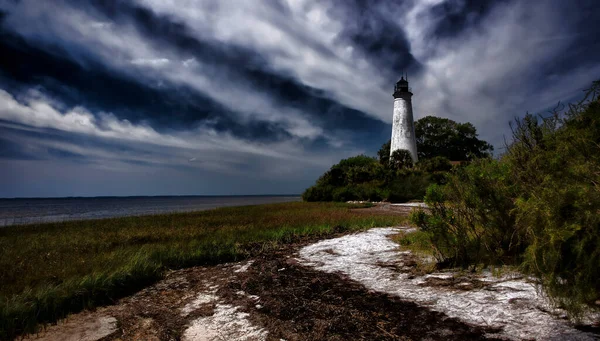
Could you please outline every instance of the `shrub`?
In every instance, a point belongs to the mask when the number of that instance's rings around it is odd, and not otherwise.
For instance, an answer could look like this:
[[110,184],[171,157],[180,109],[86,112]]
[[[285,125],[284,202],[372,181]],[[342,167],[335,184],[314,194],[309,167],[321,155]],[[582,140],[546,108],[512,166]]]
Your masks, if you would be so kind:
[[391,140],[388,140],[387,142],[383,144],[379,151],[377,152],[378,158],[380,163],[386,167],[388,167],[390,162],[390,158]]
[[[600,172],[600,103],[595,101],[583,106],[575,106],[565,115],[556,114],[544,119],[530,115],[519,121],[513,127],[514,142],[503,159],[515,172],[515,180],[522,184],[522,190],[516,201],[517,211],[517,224],[526,228],[530,243],[525,254],[525,269],[539,277],[549,296],[572,313],[578,315],[600,298]],[[595,87],[597,92],[600,85],[596,82]]]
[[446,172],[452,170],[452,165],[450,162],[450,160],[445,157],[437,156],[432,158],[419,160],[417,164],[417,168],[422,171],[431,173],[438,172]]
[[430,179],[428,175],[415,172],[401,172],[389,182],[388,189],[388,194],[385,198],[391,202],[404,202],[415,199],[422,200],[425,195],[425,192],[427,188],[431,183]]
[[513,198],[516,191],[516,185],[510,183],[508,178],[509,170],[507,166],[493,159],[478,160],[448,176],[446,186],[432,185],[427,190],[425,201],[431,209],[429,214],[422,211],[412,215],[411,220],[426,232],[430,232],[438,261],[455,265],[467,266],[474,264],[495,264],[514,263],[523,249],[523,233],[516,228],[515,222]]
[[413,160],[409,150],[400,149],[395,151],[391,154],[390,161],[390,168],[394,170],[399,170],[407,168],[413,168]]
[[322,186],[316,185],[310,187],[303,192],[302,197],[303,200],[308,202],[331,201],[333,200],[333,186]]
[[450,120],[431,117],[423,118],[422,131],[426,136],[417,140],[419,152],[426,149],[430,150],[415,167],[410,153],[406,150],[397,150],[390,156],[391,140],[384,143],[377,153],[378,159],[363,155],[357,156],[342,160],[338,164],[334,165],[318,179],[315,185],[305,190],[302,196],[304,201],[334,201],[365,200],[378,201],[383,199],[395,202],[402,202],[416,199],[422,200],[427,186],[433,183],[441,184],[446,182],[446,173],[451,171],[452,167],[447,157],[457,157],[453,160],[469,160],[474,156],[487,156],[492,149],[487,142],[479,140],[474,126],[468,123],[460,124]]
[[513,140],[500,160],[480,160],[457,169],[447,177],[445,186],[433,185],[428,188],[425,200],[430,207],[430,212],[419,211],[412,215],[411,220],[429,234],[439,261],[465,266],[481,263],[521,263],[524,270],[538,277],[548,296],[574,316],[590,308],[599,309],[596,303],[600,298],[600,191],[600,102],[596,101],[600,93],[600,82],[595,82],[587,97],[582,102],[570,106],[568,112],[560,114],[557,109],[548,117],[529,115],[512,123]]
[[333,189],[333,201],[339,201],[341,202],[353,200],[359,200],[380,201],[383,199],[383,195],[379,189],[371,184],[359,184],[357,185],[352,185],[346,186],[339,188]]
[[[374,158],[361,155],[342,160],[320,177],[315,185],[309,188],[302,194],[303,200],[308,201],[341,201],[360,200],[379,201],[383,200],[400,201],[406,201],[414,199],[422,199],[426,188],[431,183],[429,177],[421,172],[404,168],[397,170],[392,169],[387,165],[383,165]],[[404,151],[407,156],[412,166],[412,161],[408,152]]]

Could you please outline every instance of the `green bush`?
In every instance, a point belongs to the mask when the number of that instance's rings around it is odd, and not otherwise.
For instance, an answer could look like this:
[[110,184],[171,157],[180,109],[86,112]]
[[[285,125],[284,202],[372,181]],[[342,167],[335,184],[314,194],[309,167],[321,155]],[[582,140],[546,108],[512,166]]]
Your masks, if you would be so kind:
[[380,201],[385,198],[381,190],[374,186],[370,184],[358,184],[356,185],[350,185],[339,188],[333,189],[333,201],[346,202],[344,201],[359,200]]
[[595,82],[584,100],[563,113],[556,111],[548,117],[529,115],[512,123],[513,140],[500,160],[479,160],[455,170],[446,177],[445,185],[431,185],[424,199],[430,208],[430,212],[418,211],[411,216],[412,221],[428,233],[439,261],[462,266],[505,263],[520,264],[525,271],[536,276],[551,299],[575,316],[588,309],[599,309],[596,303],[600,297],[600,104],[597,100],[600,94],[600,82]]
[[428,176],[419,171],[410,170],[403,168],[396,170],[387,165],[380,163],[377,159],[362,155],[342,160],[320,177],[315,185],[309,188],[302,194],[303,200],[308,201],[341,201],[360,200],[379,201],[383,200],[398,201],[407,201],[413,199],[422,199],[426,188],[431,182]]
[[409,151],[404,149],[400,149],[393,152],[390,157],[390,163],[389,167],[394,170],[400,170],[413,167],[413,162],[412,157]]
[[[457,123],[453,121],[429,116],[418,121],[416,125],[418,149],[421,161],[415,165],[408,150],[397,150],[390,156],[391,141],[385,142],[377,153],[378,159],[363,155],[345,159],[334,165],[317,180],[316,184],[306,190],[302,195],[303,201],[338,201],[361,200],[402,202],[412,200],[423,200],[426,188],[431,184],[443,184],[446,180],[446,173],[450,172],[453,168],[449,160],[464,161],[479,156],[488,156],[492,149],[491,145],[478,139],[475,127],[469,123]],[[424,149],[429,152],[423,154]]]
[[322,186],[316,185],[308,188],[302,194],[302,200],[309,202],[316,202],[333,201],[333,186]]
[[415,199],[421,200],[425,195],[425,192],[427,188],[432,182],[428,175],[417,172],[399,172],[399,174],[390,181],[387,187],[388,188],[386,199],[391,202],[406,202]]
[[427,190],[425,201],[430,209],[430,214],[421,211],[411,216],[412,221],[424,231],[431,233],[432,243],[435,247],[438,261],[454,265],[466,266],[470,265],[515,263],[523,249],[523,232],[516,228],[515,222],[513,198],[517,190],[517,186],[509,181],[509,170],[507,166],[495,160],[489,159],[478,160],[448,176],[446,186],[432,185]]
[[[556,115],[543,119],[528,115],[513,126],[514,142],[503,159],[515,173],[514,179],[522,185],[522,190],[516,200],[517,224],[526,229],[530,243],[525,253],[525,269],[539,277],[550,297],[576,315],[592,305],[600,296],[600,103],[594,101],[585,106],[575,106],[566,115]],[[594,88],[598,91],[599,84]]]
[[447,157],[437,156],[432,158],[419,160],[417,164],[417,168],[422,171],[431,173],[438,172],[446,172],[452,170],[452,165]]

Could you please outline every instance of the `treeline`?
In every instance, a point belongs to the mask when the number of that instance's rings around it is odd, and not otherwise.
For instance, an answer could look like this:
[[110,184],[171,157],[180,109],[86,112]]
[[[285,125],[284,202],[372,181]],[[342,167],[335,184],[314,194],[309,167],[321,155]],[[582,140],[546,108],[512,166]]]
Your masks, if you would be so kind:
[[345,159],[333,166],[317,180],[316,184],[305,191],[302,196],[305,201],[341,201],[358,200],[403,202],[415,199],[422,200],[429,185],[444,183],[445,174],[452,169],[451,161],[467,161],[478,158],[491,156],[492,146],[486,142],[478,139],[475,127],[469,123],[459,123],[443,118],[428,116],[415,122],[419,162],[414,165],[407,151],[396,151],[390,159],[390,141],[384,144],[378,152],[378,158],[361,155]]
[[434,184],[427,189],[425,199],[430,209],[413,214],[411,220],[427,234],[439,262],[455,266],[471,267],[498,264],[519,265],[523,271],[537,277],[548,295],[557,303],[575,316],[588,309],[598,309],[600,297],[600,101],[600,82],[594,82],[584,100],[563,110],[556,110],[546,117],[529,114],[511,124],[513,139],[500,159],[481,159],[446,174],[444,184]]
[[320,177],[315,185],[307,189],[302,195],[304,201],[343,201],[356,200],[404,202],[414,199],[422,199],[428,186],[444,178],[443,174],[452,167],[448,159],[441,158],[434,160],[435,164],[428,162],[419,162],[416,167],[408,167],[406,163],[402,165],[399,160],[397,168],[387,162],[381,162],[376,158],[363,155],[359,155],[341,161]]

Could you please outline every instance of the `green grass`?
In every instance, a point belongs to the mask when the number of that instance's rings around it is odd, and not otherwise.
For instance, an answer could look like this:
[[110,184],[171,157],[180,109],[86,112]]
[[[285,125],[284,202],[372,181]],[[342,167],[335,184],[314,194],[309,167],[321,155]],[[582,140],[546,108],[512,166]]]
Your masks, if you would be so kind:
[[166,269],[170,269],[240,260],[282,243],[292,242],[304,236],[327,236],[336,225],[351,230],[380,226],[388,226],[401,223],[406,218],[395,215],[374,215],[352,213],[351,205],[336,203],[299,203],[292,203],[224,208],[199,212],[16,226],[0,228],[0,339],[10,339],[25,332],[33,332],[42,323],[53,322],[69,313],[112,302],[160,279]]
[[402,246],[403,249],[409,250],[416,254],[426,256],[434,256],[434,249],[432,244],[428,233],[420,230],[416,231],[408,232],[402,232],[392,237],[392,241],[393,240]]
[[431,242],[431,236],[426,232],[419,230],[409,232],[401,232],[391,237],[391,239],[400,245],[403,250],[409,250],[416,256],[415,260],[416,264],[412,271],[413,275],[422,275],[434,272],[437,268],[437,264],[435,260],[435,250],[433,245]]

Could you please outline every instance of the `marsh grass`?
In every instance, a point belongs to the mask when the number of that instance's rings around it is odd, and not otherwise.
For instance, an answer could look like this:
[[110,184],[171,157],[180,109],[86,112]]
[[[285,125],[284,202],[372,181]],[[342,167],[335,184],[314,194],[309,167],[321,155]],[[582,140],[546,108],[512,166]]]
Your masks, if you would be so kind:
[[280,243],[290,243],[307,236],[325,236],[339,230],[355,230],[377,226],[388,226],[401,223],[405,218],[394,215],[355,214],[349,209],[356,206],[337,203],[297,203],[277,204],[223,208],[198,212],[29,225],[0,228],[0,339],[10,339],[22,333],[36,331],[40,324],[56,321],[70,313],[112,302],[160,279],[166,270],[170,269],[240,260],[276,246]]

